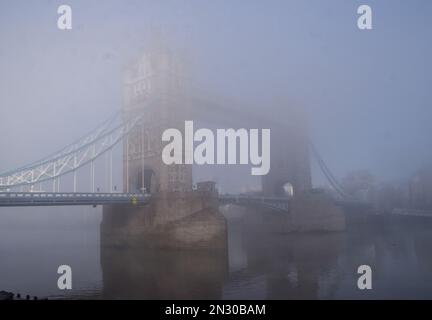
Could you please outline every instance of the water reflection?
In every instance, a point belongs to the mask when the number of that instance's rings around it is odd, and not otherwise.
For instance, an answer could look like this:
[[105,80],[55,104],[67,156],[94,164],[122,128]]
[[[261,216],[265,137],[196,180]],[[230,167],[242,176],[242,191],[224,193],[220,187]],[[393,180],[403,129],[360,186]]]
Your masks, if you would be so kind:
[[230,281],[225,286],[224,298],[233,299],[245,298],[252,299],[300,299],[305,298],[310,299],[319,298],[320,282],[323,278],[328,277],[336,267],[338,257],[341,253],[345,239],[345,233],[325,233],[291,234],[272,231],[270,227],[263,223],[267,218],[263,212],[261,223],[247,223],[248,216],[246,212],[241,219],[229,219],[230,258],[244,255],[242,267],[231,263]]
[[103,277],[103,292],[102,297],[108,299],[221,299],[223,283],[228,273],[226,252],[220,251],[211,252],[205,251],[183,251],[144,249],[140,250],[136,249],[127,250],[123,249],[110,249],[106,248],[101,250],[101,258]]
[[[0,289],[26,294],[59,298],[158,299],[329,299],[337,298],[349,299],[432,298],[432,219],[413,219],[380,216],[364,218],[349,213],[348,228],[345,232],[292,234],[275,231],[268,222],[277,219],[265,213],[254,215],[244,209],[232,207],[224,212],[228,219],[228,249],[216,251],[196,250],[181,251],[133,249],[109,249],[99,243],[99,219],[94,218],[97,213],[93,210],[61,214],[53,207],[42,214],[29,210],[21,212],[11,211],[6,224],[3,220],[6,214],[0,215]],[[56,286],[58,265],[70,264],[73,270],[74,287],[72,292],[59,291]],[[373,289],[360,291],[357,287],[357,267],[363,264],[371,265],[373,272]],[[23,217],[31,215],[34,220],[46,216],[44,223],[29,225]],[[65,222],[65,218],[76,219],[76,223]]]
[[[370,217],[366,219],[351,219],[347,232],[292,234],[272,231],[263,221],[270,220],[262,213],[259,224],[242,209],[235,208],[230,212],[225,212],[228,217],[228,251],[223,253],[199,251],[133,250],[102,250],[102,263],[104,287],[103,298],[178,299],[316,299],[348,298],[361,299],[386,298],[432,298],[432,278],[431,274],[432,258],[432,237],[427,226],[432,226],[432,221],[415,222],[386,217]],[[373,291],[364,291],[357,289],[357,267],[363,264],[369,264],[373,270]]]

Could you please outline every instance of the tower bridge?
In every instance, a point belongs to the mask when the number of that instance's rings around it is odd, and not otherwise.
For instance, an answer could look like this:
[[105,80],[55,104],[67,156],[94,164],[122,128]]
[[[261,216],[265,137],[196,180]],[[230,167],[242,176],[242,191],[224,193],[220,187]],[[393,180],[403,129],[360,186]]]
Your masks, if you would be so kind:
[[[187,81],[184,80],[185,67],[169,51],[159,48],[147,53],[127,68],[124,75],[123,106],[121,111],[98,127],[89,134],[58,151],[40,160],[7,172],[0,174],[0,192],[33,192],[42,191],[42,185],[54,192],[72,192],[77,193],[89,190],[81,190],[78,181],[80,172],[86,171],[90,185],[90,192],[98,193],[96,182],[96,172],[97,160],[106,155],[109,163],[109,168],[107,173],[108,185],[105,191],[109,193],[117,193],[113,181],[113,148],[119,144],[123,144],[123,194],[141,193],[145,190],[150,193],[185,191],[192,191],[192,165],[184,164],[165,165],[162,161],[161,156],[164,144],[161,138],[162,132],[168,128],[176,128],[183,132],[184,121],[191,120],[214,124],[227,128],[243,128],[251,125],[271,128],[271,160],[270,173],[262,177],[262,194],[268,196],[283,196],[283,184],[290,183],[296,192],[300,193],[311,189],[311,180],[307,132],[300,119],[278,123],[247,111],[246,107],[228,107],[194,94]],[[60,181],[72,181],[70,186]],[[194,150],[185,150],[186,153]]]
[[[164,145],[161,138],[164,129],[175,128],[184,134],[184,122],[190,120],[215,125],[222,128],[271,128],[270,173],[262,177],[262,193],[267,196],[280,196],[284,194],[283,186],[289,182],[297,193],[302,193],[311,189],[311,179],[307,129],[303,115],[292,115],[290,119],[285,119],[279,122],[262,115],[254,115],[247,106],[231,105],[227,106],[215,100],[211,101],[189,86],[189,82],[184,80],[185,66],[174,56],[167,51],[158,49],[145,55],[139,60],[131,65],[125,72],[123,114],[127,116],[145,113],[145,117],[124,143],[124,183],[126,192],[137,191],[142,187],[153,192],[192,191],[192,166],[187,164],[164,165],[161,158]],[[185,150],[184,146],[185,154],[194,150]],[[159,99],[154,103],[155,95]],[[168,71],[166,66],[171,66]]]
[[[217,239],[216,246],[223,246],[225,242],[226,222],[217,209],[218,205],[229,204],[260,208],[274,212],[290,213],[289,223],[301,229],[322,224],[326,230],[340,230],[344,223],[339,210],[333,210],[333,204],[323,197],[310,201],[309,193],[312,188],[310,166],[310,146],[304,117],[292,115],[290,119],[274,120],[264,115],[255,115],[244,106],[226,106],[196,94],[184,79],[185,66],[168,51],[160,48],[148,52],[125,69],[123,85],[123,105],[121,110],[90,133],[58,151],[42,159],[10,171],[0,174],[0,206],[43,206],[104,205],[101,231],[103,242],[115,245],[144,243],[143,237],[171,239],[170,245],[211,242]],[[227,128],[246,128],[250,126],[271,129],[270,170],[261,180],[262,191],[257,195],[220,195],[213,191],[199,191],[193,189],[192,164],[178,164],[166,165],[162,160],[163,142],[161,138],[164,131],[170,128],[178,129],[184,135],[184,123],[188,120],[199,121]],[[113,172],[119,170],[114,167],[113,150],[118,145],[122,150],[122,190],[118,190],[114,184]],[[107,191],[101,192],[96,182],[98,160],[105,156],[108,164],[105,176],[108,181]],[[87,176],[91,191],[81,190],[82,186],[78,180],[81,175]],[[52,191],[42,193],[42,186],[48,186]],[[294,195],[292,199],[286,193],[287,186]],[[192,152],[183,145],[184,155]],[[323,210],[326,206],[331,209]]]

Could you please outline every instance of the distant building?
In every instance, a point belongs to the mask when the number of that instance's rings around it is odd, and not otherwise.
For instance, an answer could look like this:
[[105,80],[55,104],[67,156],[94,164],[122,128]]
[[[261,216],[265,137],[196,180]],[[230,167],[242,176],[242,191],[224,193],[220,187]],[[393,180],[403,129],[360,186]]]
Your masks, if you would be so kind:
[[409,184],[409,200],[411,208],[422,209],[432,209],[432,168],[426,168],[417,172],[417,173],[411,180]]

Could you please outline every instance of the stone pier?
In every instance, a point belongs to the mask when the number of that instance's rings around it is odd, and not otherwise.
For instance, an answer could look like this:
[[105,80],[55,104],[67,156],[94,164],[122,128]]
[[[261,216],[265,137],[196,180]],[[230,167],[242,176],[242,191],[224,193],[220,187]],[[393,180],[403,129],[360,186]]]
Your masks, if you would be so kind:
[[342,207],[335,204],[334,200],[328,195],[324,193],[305,193],[293,199],[290,210],[293,231],[322,231],[326,232],[339,231],[344,231],[346,227],[345,214]]
[[213,193],[192,191],[190,192],[160,192],[151,197],[151,201],[148,205],[136,206],[132,204],[128,206],[120,205],[103,206],[103,219],[101,225],[101,246],[114,247],[128,247],[178,249],[226,249],[227,243],[227,229],[225,217],[218,210],[217,199]]
[[279,212],[271,209],[253,208],[245,208],[245,214],[248,225],[252,226],[256,225],[260,226],[260,230],[264,232],[279,233],[296,233],[319,232],[338,232],[346,230],[346,222],[344,209],[336,204],[331,197],[323,193],[319,193],[305,192],[304,194],[298,195],[291,200],[289,207],[289,212]]

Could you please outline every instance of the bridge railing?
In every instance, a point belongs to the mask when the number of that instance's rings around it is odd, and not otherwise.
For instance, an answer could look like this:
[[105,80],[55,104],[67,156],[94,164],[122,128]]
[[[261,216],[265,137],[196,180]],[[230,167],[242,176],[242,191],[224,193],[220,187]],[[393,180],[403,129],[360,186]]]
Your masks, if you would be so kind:
[[128,203],[137,204],[147,203],[150,198],[150,194],[130,193],[20,193],[12,192],[10,193],[0,193],[0,206],[21,206],[44,205],[88,205],[111,204],[124,204]]
[[270,197],[258,196],[236,195],[219,195],[219,201],[223,203],[245,205],[257,205],[274,210],[279,211],[285,212],[289,212],[289,207],[290,199],[286,197]]

